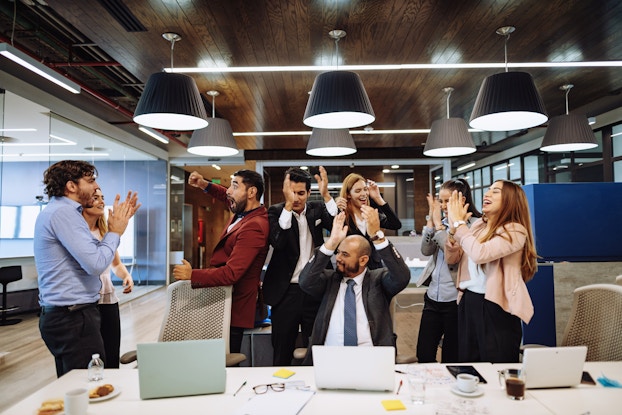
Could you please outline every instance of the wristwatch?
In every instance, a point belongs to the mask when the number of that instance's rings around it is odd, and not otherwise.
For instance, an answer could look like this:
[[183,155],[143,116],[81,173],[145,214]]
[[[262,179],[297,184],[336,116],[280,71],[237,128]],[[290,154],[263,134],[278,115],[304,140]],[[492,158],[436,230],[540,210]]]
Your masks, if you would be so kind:
[[466,225],[466,222],[462,220],[458,221],[455,221],[453,225],[454,229],[458,228],[461,225]]
[[431,216],[430,215],[426,215],[425,218],[426,221],[430,221],[431,220]]
[[385,236],[382,230],[378,230],[375,234],[375,235],[371,237],[371,241],[376,241],[380,239],[384,239],[385,237]]

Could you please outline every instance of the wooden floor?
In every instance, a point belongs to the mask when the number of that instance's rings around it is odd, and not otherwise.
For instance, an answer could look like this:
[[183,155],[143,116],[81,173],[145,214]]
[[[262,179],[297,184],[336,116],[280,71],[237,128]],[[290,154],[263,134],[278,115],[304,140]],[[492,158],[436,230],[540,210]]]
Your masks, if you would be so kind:
[[[36,313],[18,316],[24,320],[15,325],[0,327],[0,354],[5,353],[0,359],[0,412],[54,380],[56,376],[54,360],[41,338],[38,326],[39,319]],[[137,343],[156,341],[163,317],[166,304],[166,292],[164,286],[154,290],[150,287],[136,287],[135,295],[140,295],[142,290],[149,292],[130,301],[120,295],[122,302],[120,309],[122,331],[121,342],[121,353],[131,350],[135,350]],[[131,369],[133,365],[128,365],[123,369]]]

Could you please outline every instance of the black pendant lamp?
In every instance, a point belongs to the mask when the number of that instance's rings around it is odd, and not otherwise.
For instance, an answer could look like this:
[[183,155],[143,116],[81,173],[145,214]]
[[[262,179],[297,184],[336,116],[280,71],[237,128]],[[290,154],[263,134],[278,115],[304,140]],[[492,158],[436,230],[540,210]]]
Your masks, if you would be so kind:
[[353,139],[348,129],[330,129],[314,128],[309,139],[306,151],[307,154],[312,156],[329,157],[349,155],[355,153],[357,150]]
[[[344,129],[358,127],[372,123],[375,119],[375,115],[362,82],[358,74],[351,72],[337,70],[323,73],[317,76],[310,94],[303,120],[304,124],[313,128],[334,129]],[[334,30],[328,33],[335,41],[338,61],[338,41],[347,34],[342,30]]]
[[[185,131],[194,130],[206,127],[208,123],[205,108],[195,81],[189,75],[161,72],[152,74],[149,78],[136,108],[133,119],[137,123],[148,127],[166,130],[180,130]],[[180,40],[181,36],[175,33],[165,33],[161,36],[171,42],[171,67],[173,67],[173,51],[175,42]]]
[[496,33],[505,37],[505,58],[506,72],[495,74],[488,77],[483,81],[476,99],[470,120],[470,127],[486,131],[506,131],[526,129],[542,124],[548,120],[548,116],[541,98],[529,73],[521,72],[509,72],[507,65],[507,43],[511,34],[516,29],[511,26],[498,28]]
[[436,157],[449,157],[465,155],[476,151],[476,147],[468,130],[468,127],[465,120],[461,118],[450,118],[449,107],[449,97],[455,88],[447,87],[442,90],[446,95],[447,117],[433,122],[424,149],[423,154],[427,156]]
[[238,154],[239,152],[230,124],[227,120],[215,117],[215,97],[220,93],[217,91],[209,91],[206,93],[212,97],[212,116],[207,127],[195,130],[191,137],[187,151],[193,154],[207,156],[232,156]]
[[569,114],[568,95],[573,84],[565,84],[559,88],[565,92],[566,114],[554,117],[550,120],[540,148],[542,151],[553,152],[564,152],[585,150],[593,148],[598,146],[595,136],[589,124],[589,120],[585,115]]

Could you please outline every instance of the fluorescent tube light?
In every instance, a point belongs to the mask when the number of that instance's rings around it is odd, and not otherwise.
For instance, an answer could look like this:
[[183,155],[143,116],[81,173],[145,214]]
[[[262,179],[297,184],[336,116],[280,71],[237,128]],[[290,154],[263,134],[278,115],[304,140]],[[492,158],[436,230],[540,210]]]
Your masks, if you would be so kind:
[[161,142],[165,144],[169,144],[169,139],[165,136],[157,131],[151,128],[143,126],[139,126],[138,129],[144,133]]
[[457,167],[456,171],[462,171],[467,169],[476,165],[476,163],[475,162],[471,162],[464,165]]
[[81,90],[80,86],[76,83],[66,78],[57,72],[32,58],[14,47],[6,43],[0,43],[0,54],[20,65],[41,76],[69,91],[75,94],[79,94]]

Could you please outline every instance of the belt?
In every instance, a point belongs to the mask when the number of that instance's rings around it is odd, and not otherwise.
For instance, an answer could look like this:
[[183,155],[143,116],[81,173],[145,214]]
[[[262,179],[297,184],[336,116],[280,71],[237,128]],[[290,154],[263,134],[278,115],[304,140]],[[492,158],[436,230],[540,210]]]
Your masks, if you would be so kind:
[[82,304],[77,304],[69,306],[42,306],[41,309],[43,313],[56,312],[73,312],[96,306],[97,306],[98,302]]

